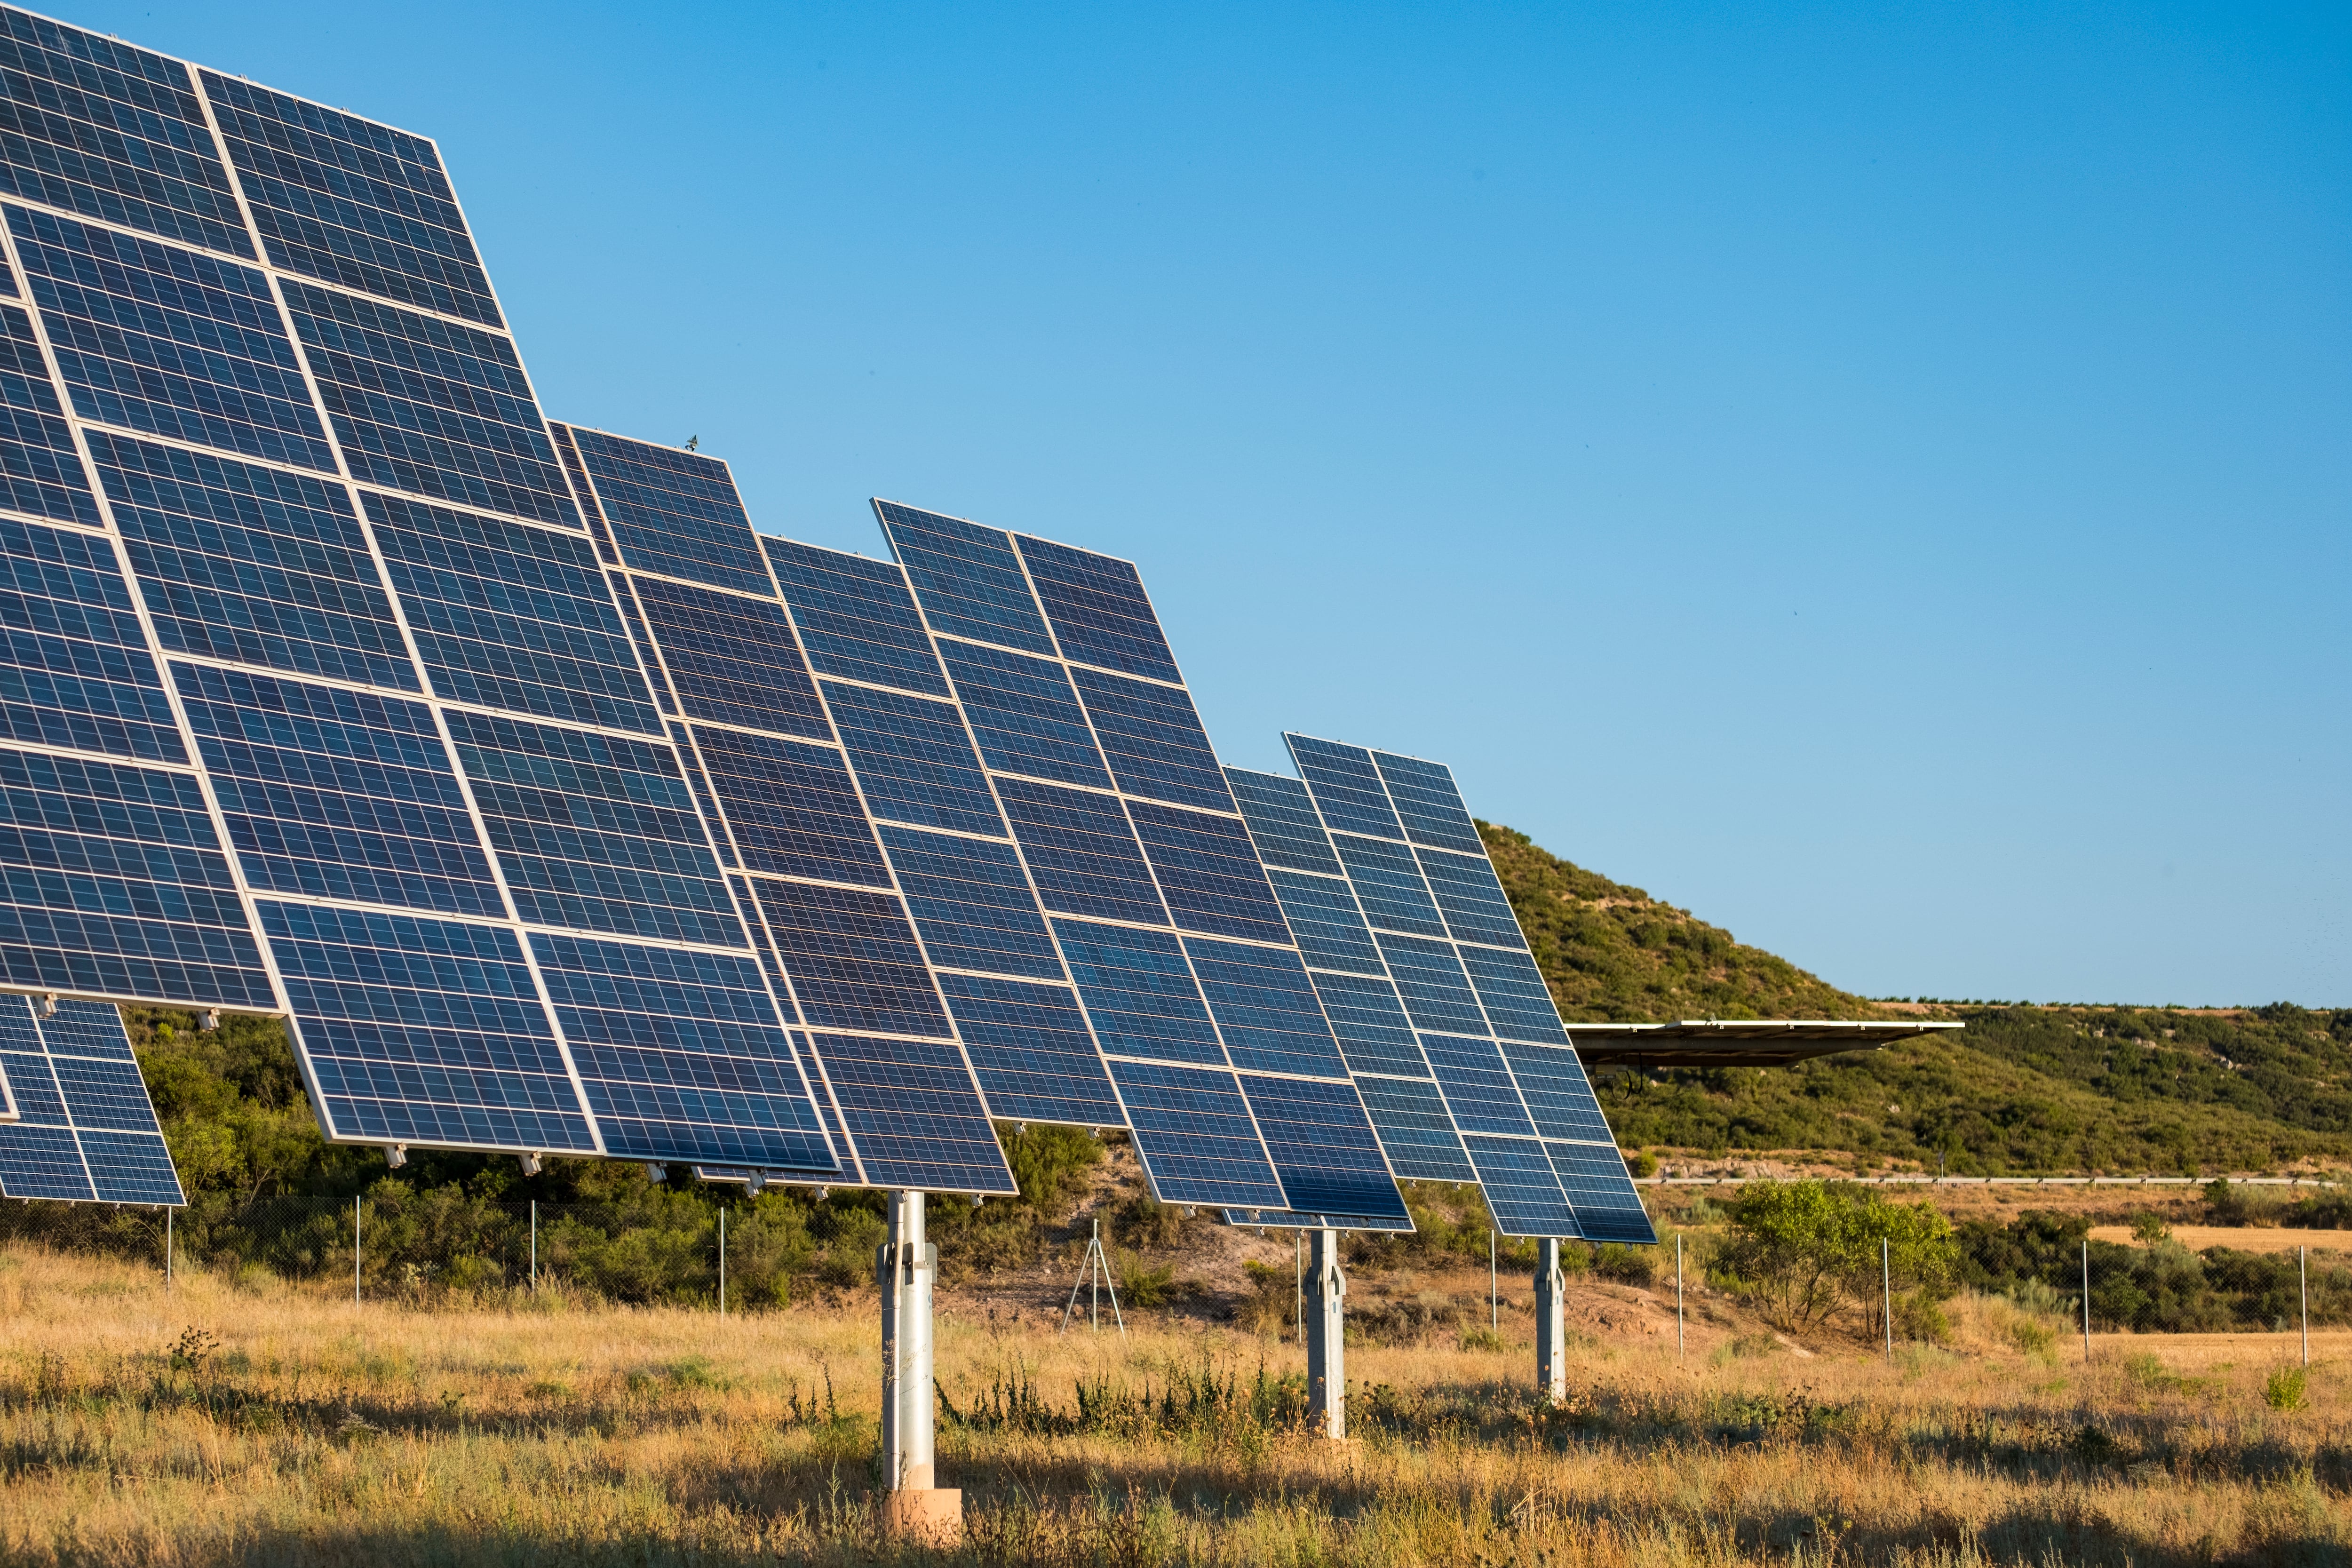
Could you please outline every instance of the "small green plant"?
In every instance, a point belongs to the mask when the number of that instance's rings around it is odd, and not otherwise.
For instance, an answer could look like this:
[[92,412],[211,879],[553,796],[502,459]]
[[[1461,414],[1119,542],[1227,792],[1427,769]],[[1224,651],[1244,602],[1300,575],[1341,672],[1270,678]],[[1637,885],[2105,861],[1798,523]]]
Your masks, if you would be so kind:
[[2265,1382],[2263,1394],[2265,1404],[2274,1411],[2290,1412],[2302,1409],[2306,1403],[2307,1375],[2305,1369],[2297,1366],[2281,1368],[2270,1373]]
[[1173,1266],[1147,1267],[1141,1258],[1131,1253],[1121,1251],[1116,1255],[1116,1269],[1119,1294],[1123,1304],[1139,1309],[1155,1309],[1167,1306],[1176,1294]]
[[1652,1285],[1656,1279],[1657,1266],[1654,1248],[1631,1247],[1616,1243],[1606,1243],[1600,1247],[1593,1262],[1593,1271],[1599,1278],[1643,1288]]
[[1648,1178],[1655,1175],[1658,1169],[1658,1162],[1655,1154],[1648,1151],[1626,1152],[1622,1156],[1629,1173],[1635,1178]]
[[2162,1217],[2151,1212],[2139,1214],[2133,1217],[2131,1226],[2134,1238],[2145,1246],[2152,1246],[2170,1239],[2171,1233]]
[[1510,1348],[1502,1336],[1490,1328],[1476,1328],[1465,1331],[1460,1337],[1460,1349],[1466,1352],[1501,1352]]
[[2019,1318],[2009,1324],[2007,1333],[2011,1342],[2021,1352],[2031,1356],[2046,1357],[2053,1352],[2056,1337],[2054,1330],[2041,1321],[2028,1318]]

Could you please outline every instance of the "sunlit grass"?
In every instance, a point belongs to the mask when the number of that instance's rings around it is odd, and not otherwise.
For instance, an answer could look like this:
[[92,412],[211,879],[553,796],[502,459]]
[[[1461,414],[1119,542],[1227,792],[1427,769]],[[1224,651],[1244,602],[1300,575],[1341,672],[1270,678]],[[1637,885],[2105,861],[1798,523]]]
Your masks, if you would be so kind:
[[[1131,1312],[1127,1338],[949,1314],[938,1335],[941,1389],[965,1422],[941,1421],[941,1480],[966,1489],[969,1559],[1002,1563],[1727,1564],[2342,1563],[2352,1560],[2352,1334],[2320,1335],[2298,1409],[2264,1397],[2293,1349],[2282,1335],[2102,1341],[2086,1373],[2077,1342],[2014,1332],[2032,1314],[1999,1301],[1954,1303],[1955,1348],[1901,1351],[1892,1363],[1850,1342],[1822,1342],[1812,1356],[1718,1331],[1678,1363],[1670,1338],[1577,1352],[1564,1405],[1533,1398],[1524,1318],[1505,1318],[1499,1351],[1452,1331],[1422,1344],[1350,1348],[1352,1441],[1336,1445],[1289,1426],[1300,1357],[1283,1342]],[[175,1564],[327,1563],[729,1563],[887,1560],[869,1506],[879,1359],[871,1307],[806,1308],[726,1320],[677,1310],[594,1310],[558,1299],[430,1315],[187,1275],[171,1298],[143,1268],[23,1252],[0,1257],[0,1563]]]

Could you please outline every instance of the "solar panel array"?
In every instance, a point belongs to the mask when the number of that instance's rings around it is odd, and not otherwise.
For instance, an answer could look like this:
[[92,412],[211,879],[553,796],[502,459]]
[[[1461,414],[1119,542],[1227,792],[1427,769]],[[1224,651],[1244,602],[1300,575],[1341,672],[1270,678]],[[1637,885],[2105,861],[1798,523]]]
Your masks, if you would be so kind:
[[1393,1168],[1405,1178],[1479,1182],[1505,1234],[1649,1243],[1655,1237],[1580,1062],[1449,769],[1428,761],[1288,734],[1298,779],[1232,768],[1227,774]]
[[111,1002],[283,1013],[322,1125],[338,1141],[636,1159],[728,1178],[1012,1193],[992,1119],[1129,1128],[1157,1195],[1265,1225],[1408,1226],[1396,1173],[1483,1182],[1515,1233],[1632,1237],[1605,1126],[1443,768],[1296,740],[1305,783],[1223,770],[1135,568],[1124,561],[886,501],[876,505],[894,561],[755,534],[724,462],[544,417],[432,142],[4,6],[0,11],[0,985],[63,1000],[0,997],[0,1192],[168,1203],[179,1195]]
[[41,1017],[36,1002],[25,996],[0,995],[0,1197],[177,1205],[184,1199],[119,1012],[110,1005],[60,999],[51,1016]]

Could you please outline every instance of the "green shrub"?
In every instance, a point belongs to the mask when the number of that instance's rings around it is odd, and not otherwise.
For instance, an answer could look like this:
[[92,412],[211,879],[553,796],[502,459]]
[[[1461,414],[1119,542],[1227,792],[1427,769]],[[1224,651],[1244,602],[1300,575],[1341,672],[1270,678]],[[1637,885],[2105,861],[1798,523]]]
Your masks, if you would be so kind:
[[1608,1243],[1600,1247],[1592,1264],[1592,1270],[1599,1278],[1633,1286],[1649,1287],[1656,1279],[1657,1266],[1654,1248],[1631,1247],[1622,1244]]
[[1937,1290],[1950,1278],[1958,1255],[1949,1223],[1930,1203],[1893,1204],[1874,1190],[1811,1180],[1786,1183],[1766,1180],[1745,1184],[1732,1208],[1731,1235],[1718,1248],[1717,1268],[1740,1282],[1769,1322],[1786,1331],[1817,1324],[1844,1300],[1862,1306],[1868,1327],[1877,1331],[1885,1277],[1906,1289]]
[[2265,1381],[2263,1394],[2266,1405],[2274,1411],[2290,1412],[2304,1408],[2306,1400],[2307,1374],[2304,1367],[2284,1367],[2273,1372]]
[[1120,1300],[1125,1305],[1139,1309],[1157,1309],[1168,1305],[1175,1294],[1173,1266],[1148,1268],[1136,1254],[1121,1250],[1115,1255],[1115,1271]]
[[1490,1328],[1475,1328],[1463,1331],[1459,1340],[1459,1348],[1465,1352],[1499,1352],[1507,1351],[1510,1347],[1501,1335]]
[[2033,1319],[2021,1317],[2009,1323],[2007,1333],[2011,1342],[2022,1352],[2035,1356],[2046,1356],[2051,1352],[2055,1342],[2055,1331],[2049,1326]]

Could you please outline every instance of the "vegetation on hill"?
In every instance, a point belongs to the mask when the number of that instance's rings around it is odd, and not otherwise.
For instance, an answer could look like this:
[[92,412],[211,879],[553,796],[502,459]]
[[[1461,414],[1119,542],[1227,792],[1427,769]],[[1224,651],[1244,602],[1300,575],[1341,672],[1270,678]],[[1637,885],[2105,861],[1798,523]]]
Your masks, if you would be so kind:
[[1572,1021],[1657,1022],[1693,1017],[1886,1017],[1924,1013],[1965,1023],[1967,1030],[1790,1067],[1611,1075],[1601,1098],[1622,1145],[1704,1151],[1818,1151],[1853,1153],[1864,1167],[1888,1163],[1967,1174],[2083,1171],[2163,1173],[2268,1170],[2312,1159],[2337,1163],[2352,1156],[2352,1009],[2313,1011],[2285,1004],[2229,1011],[2012,1005],[1892,1005],[1853,995],[1679,909],[1555,857],[1508,827],[1481,824],[1492,858],[1563,1014]]

